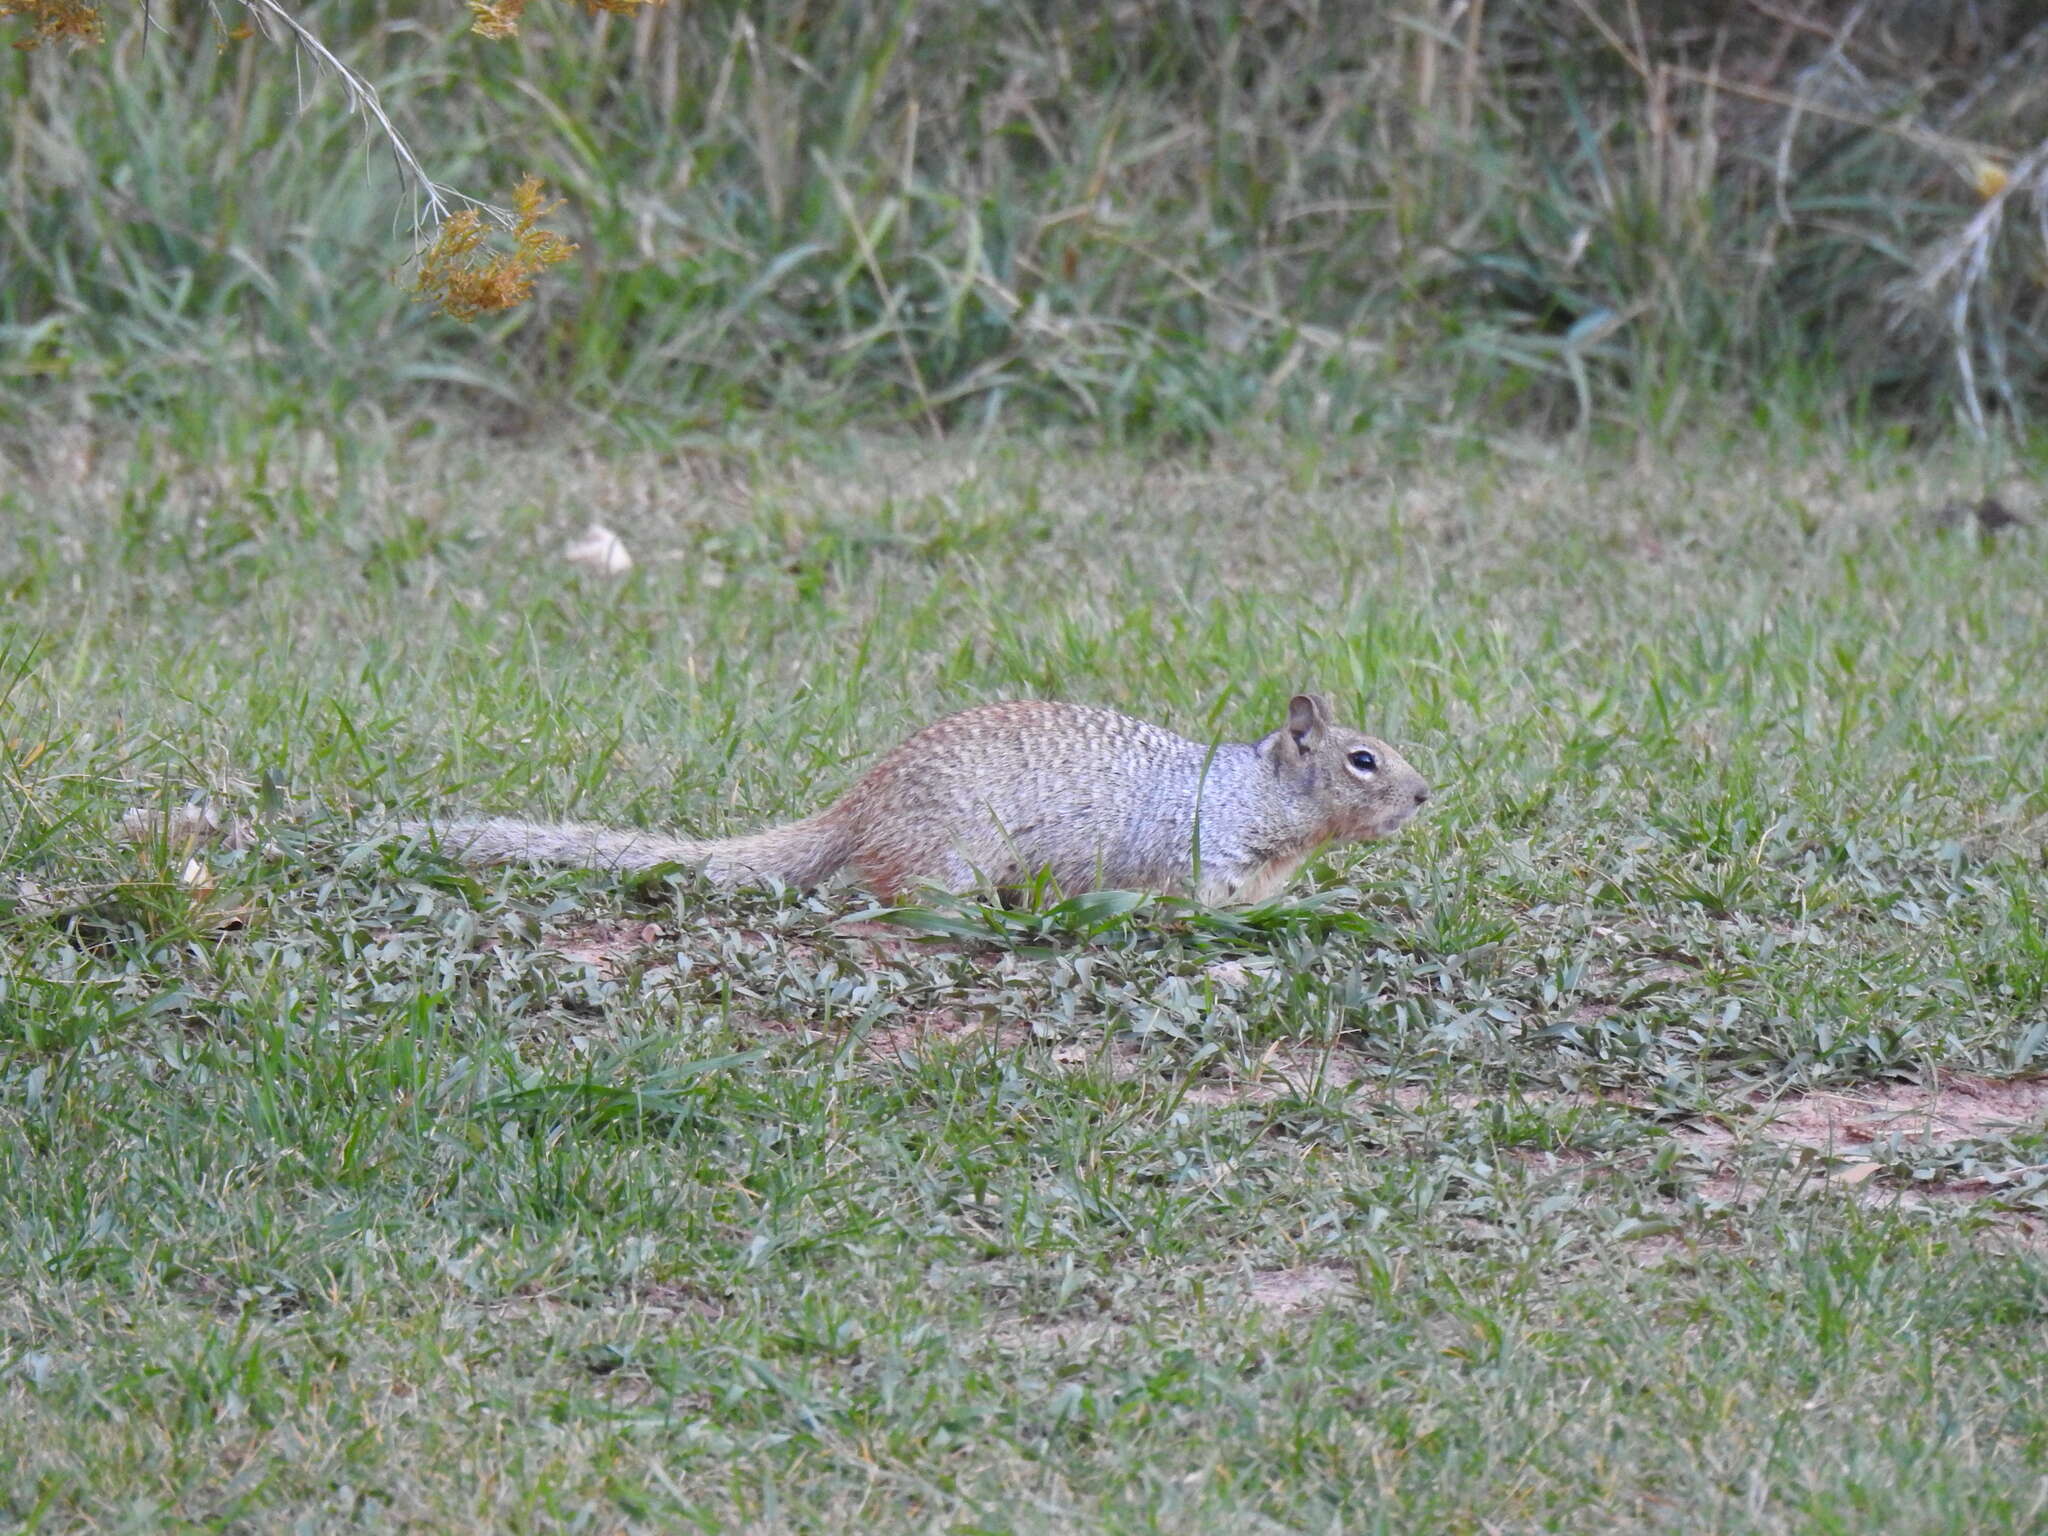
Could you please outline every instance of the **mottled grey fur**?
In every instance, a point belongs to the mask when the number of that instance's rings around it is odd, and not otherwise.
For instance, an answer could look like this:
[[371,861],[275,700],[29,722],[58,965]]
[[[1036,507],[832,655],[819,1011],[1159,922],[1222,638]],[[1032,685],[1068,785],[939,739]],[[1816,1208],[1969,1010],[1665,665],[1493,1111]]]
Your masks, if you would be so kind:
[[1203,744],[1112,710],[1028,700],[969,709],[923,729],[877,763],[835,803],[811,817],[744,837],[704,841],[584,824],[541,824],[502,818],[400,827],[475,863],[535,860],[592,868],[644,870],[671,863],[698,867],[715,882],[734,884],[767,879],[806,888],[844,871],[886,898],[926,885],[956,891],[1018,885],[1046,871],[1064,893],[1111,888],[1183,893],[1212,904],[1255,903],[1274,895],[1319,846],[1386,837],[1406,822],[1429,796],[1422,777],[1387,743],[1335,724],[1326,697],[1300,694],[1291,701],[1287,725],[1255,743]]

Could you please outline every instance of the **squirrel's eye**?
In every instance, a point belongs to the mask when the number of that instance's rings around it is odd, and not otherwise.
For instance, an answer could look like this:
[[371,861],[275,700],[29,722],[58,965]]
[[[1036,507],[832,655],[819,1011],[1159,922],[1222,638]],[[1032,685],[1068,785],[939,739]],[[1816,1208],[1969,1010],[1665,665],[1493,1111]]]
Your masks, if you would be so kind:
[[1377,761],[1374,753],[1369,750],[1359,749],[1351,752],[1348,757],[1348,762],[1353,769],[1363,774],[1369,774],[1376,771]]

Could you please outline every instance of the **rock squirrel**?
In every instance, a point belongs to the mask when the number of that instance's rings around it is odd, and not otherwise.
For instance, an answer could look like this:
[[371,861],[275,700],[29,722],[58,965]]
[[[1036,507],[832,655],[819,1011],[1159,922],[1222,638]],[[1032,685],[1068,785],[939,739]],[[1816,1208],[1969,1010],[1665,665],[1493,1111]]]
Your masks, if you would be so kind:
[[721,885],[769,880],[804,889],[843,871],[886,899],[925,885],[958,892],[985,886],[1014,887],[1046,871],[1063,894],[1103,888],[1179,893],[1209,904],[1258,903],[1275,894],[1318,847],[1387,837],[1410,819],[1430,795],[1422,776],[1387,743],[1336,724],[1328,697],[1304,693],[1291,699],[1286,725],[1254,743],[1204,744],[1106,708],[1026,700],[971,708],[928,725],[880,760],[840,798],[815,815],[748,836],[696,841],[648,831],[506,819],[401,824],[400,829],[471,863],[539,861],[589,868],[649,870],[671,863],[695,867]]

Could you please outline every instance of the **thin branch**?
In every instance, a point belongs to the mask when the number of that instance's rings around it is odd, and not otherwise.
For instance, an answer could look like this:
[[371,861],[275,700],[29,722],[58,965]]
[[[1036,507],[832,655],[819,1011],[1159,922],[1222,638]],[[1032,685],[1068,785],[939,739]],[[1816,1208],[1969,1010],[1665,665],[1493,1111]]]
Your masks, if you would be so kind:
[[360,113],[384,139],[393,155],[400,180],[408,185],[413,197],[413,229],[416,240],[427,226],[438,226],[452,214],[456,205],[472,208],[509,228],[516,218],[511,211],[436,182],[383,108],[376,87],[342,61],[322,40],[277,0],[237,0],[268,35],[268,23],[284,28],[295,48],[295,56],[310,58],[318,69],[339,82],[350,114]]
[[[1977,386],[1970,323],[1989,270],[1992,252],[2003,226],[2009,200],[2024,193],[2034,199],[2037,221],[2044,243],[2048,245],[2048,139],[2042,140],[2010,168],[2003,185],[1996,188],[1964,227],[1932,249],[1912,286],[1930,297],[1949,287],[1947,309],[1964,409],[1973,430],[1981,437],[1988,431]],[[1992,370],[1992,385],[2011,410],[2018,400],[2005,370],[2003,340],[1995,335],[1995,320],[1984,321],[1986,359]]]

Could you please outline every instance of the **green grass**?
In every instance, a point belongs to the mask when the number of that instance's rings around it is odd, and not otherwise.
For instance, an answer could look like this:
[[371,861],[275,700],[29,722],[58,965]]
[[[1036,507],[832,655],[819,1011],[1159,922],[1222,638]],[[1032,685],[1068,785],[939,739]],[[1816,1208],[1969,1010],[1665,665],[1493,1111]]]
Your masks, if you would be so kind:
[[[1018,438],[927,450],[872,440],[708,446],[627,458],[369,430],[340,445],[279,431],[196,466],[154,439],[59,451],[0,497],[0,969],[0,1524],[39,1530],[2037,1531],[2048,1503],[2042,1125],[1863,1147],[1877,1174],[1755,1135],[1763,1099],[2034,1073],[2048,1052],[2048,726],[2041,530],[1990,543],[1933,529],[1924,509],[1983,488],[1992,465],[1853,440],[1706,439],[1655,465],[1450,437],[1149,460]],[[453,865],[370,834],[380,809],[570,814],[728,832],[815,807],[919,721],[972,701],[1041,694],[1116,705],[1195,733],[1259,734],[1309,685],[1412,755],[1440,792],[1398,841],[1325,859],[1274,908],[1215,915],[1168,903],[876,914],[856,891],[801,898]],[[233,811],[295,801],[271,852],[184,854],[113,841],[123,809],[204,796]],[[593,514],[622,533],[638,563],[618,582],[563,566],[558,549]]]
[[[555,223],[580,249],[525,308],[477,327],[432,321],[412,302],[412,201],[381,138],[272,33],[232,42],[203,8],[143,25],[144,5],[108,0],[105,44],[0,56],[1,426],[92,418],[331,422],[453,401],[498,429],[571,419],[660,441],[675,430],[774,419],[974,431],[1057,422],[1140,443],[1209,441],[1248,421],[1362,433],[1476,414],[1558,432],[1614,421],[1659,438],[1683,437],[1704,401],[1740,395],[1821,415],[1856,409],[1938,431],[1963,414],[1998,427],[2048,406],[2037,149],[2048,133],[2040,23],[2027,6],[1892,4],[1881,24],[1793,25],[1757,6],[1496,0],[1457,12],[1405,0],[1294,7],[824,0],[774,9],[710,0],[595,18],[573,4],[531,7],[518,42],[475,37],[465,7],[317,0],[290,9],[378,89],[395,125],[436,180],[500,203],[529,171],[567,200]],[[2011,203],[1960,263],[1958,242],[1986,212],[1974,169],[1997,164],[2015,176]]]

